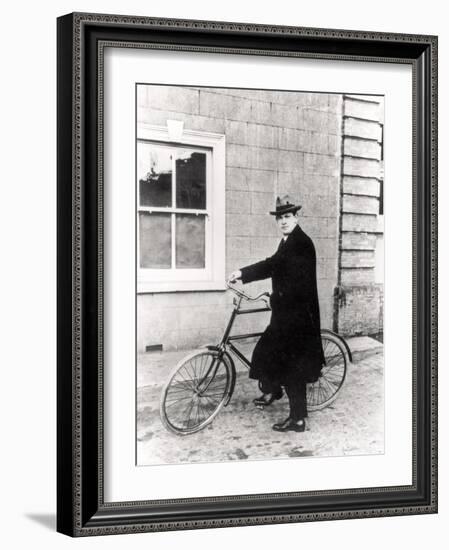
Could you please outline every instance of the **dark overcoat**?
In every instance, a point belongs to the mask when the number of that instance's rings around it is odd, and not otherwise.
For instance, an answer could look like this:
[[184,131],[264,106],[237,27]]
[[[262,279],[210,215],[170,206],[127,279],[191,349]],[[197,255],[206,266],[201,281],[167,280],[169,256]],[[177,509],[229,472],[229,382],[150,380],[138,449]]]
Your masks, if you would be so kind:
[[314,244],[308,235],[297,225],[286,240],[282,240],[274,255],[254,264],[241,268],[243,283],[272,278],[272,293],[270,299],[272,312],[270,322],[254,349],[249,377],[260,381],[267,392],[270,385],[287,385],[299,382],[312,382],[318,380],[324,360],[320,331],[320,318],[316,274],[316,256]]

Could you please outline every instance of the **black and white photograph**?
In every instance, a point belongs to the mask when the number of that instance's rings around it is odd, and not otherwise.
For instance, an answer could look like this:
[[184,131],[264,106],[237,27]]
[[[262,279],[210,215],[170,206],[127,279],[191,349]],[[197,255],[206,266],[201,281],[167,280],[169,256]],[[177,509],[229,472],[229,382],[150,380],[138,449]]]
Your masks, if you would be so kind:
[[136,254],[136,466],[325,457],[376,455],[384,454],[384,209],[384,178],[388,184],[383,152],[389,129],[384,129],[384,96],[320,90],[275,90],[166,85],[138,82],[135,91]]

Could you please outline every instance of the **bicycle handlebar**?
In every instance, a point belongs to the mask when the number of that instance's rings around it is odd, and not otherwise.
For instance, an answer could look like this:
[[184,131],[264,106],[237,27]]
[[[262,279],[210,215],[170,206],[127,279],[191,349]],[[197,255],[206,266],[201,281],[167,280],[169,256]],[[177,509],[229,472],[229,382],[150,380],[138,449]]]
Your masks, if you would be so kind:
[[262,299],[269,298],[270,295],[269,292],[264,292],[258,295],[253,297],[248,295],[242,290],[237,289],[236,287],[232,286],[232,282],[226,281],[226,285],[228,289],[235,293],[238,296],[246,300],[251,301],[257,301]]

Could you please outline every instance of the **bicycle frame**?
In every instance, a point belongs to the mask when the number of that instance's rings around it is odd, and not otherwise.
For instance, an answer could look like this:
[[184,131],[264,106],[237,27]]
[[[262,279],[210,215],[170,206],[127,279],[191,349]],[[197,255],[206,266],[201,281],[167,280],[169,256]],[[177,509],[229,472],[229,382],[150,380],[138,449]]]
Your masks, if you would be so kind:
[[228,348],[249,370],[250,366],[250,361],[234,346],[233,341],[242,340],[250,338],[259,337],[263,334],[263,332],[251,333],[231,336],[230,334],[235,320],[238,315],[266,312],[271,311],[271,308],[267,306],[259,308],[241,309],[241,303],[244,297],[240,296],[234,299],[234,308],[222,339],[218,347],[219,351],[224,351]]
[[[205,346],[207,351],[198,350],[185,358],[178,364],[163,389],[160,408],[162,421],[167,428],[178,434],[194,433],[210,423],[221,408],[228,405],[234,392],[237,378],[234,357],[236,357],[249,370],[252,364],[234,344],[237,341],[259,338],[263,332],[230,335],[237,316],[272,311],[269,303],[265,302],[263,307],[252,307],[242,308],[242,300],[255,301],[265,299],[266,293],[252,297],[237,289],[230,287],[236,295],[233,302],[234,306],[223,336],[218,344]],[[345,379],[346,373],[347,358],[352,361],[351,351],[345,340],[335,333],[325,329],[320,332],[336,348],[330,347],[332,362],[329,371],[335,367],[338,370],[329,376],[329,372],[321,373],[319,380],[311,382],[307,389],[308,407],[310,402],[310,410],[319,410],[334,400]],[[168,407],[166,400],[171,387],[175,393],[174,403],[180,400],[190,399],[190,408],[181,410],[181,419],[175,409],[167,410],[173,403],[173,396]],[[192,420],[189,415],[196,406],[196,421],[202,421],[194,425],[185,424],[184,413],[188,411],[188,421]],[[181,396],[174,381],[179,372],[184,385]],[[198,371],[196,362],[201,355],[207,356],[206,371],[203,375],[204,366],[203,359],[199,359],[200,365]],[[207,393],[211,387],[219,398],[211,400]],[[215,380],[217,380],[217,386],[211,385]],[[200,406],[203,412],[198,417]],[[187,392],[187,398],[183,395]]]

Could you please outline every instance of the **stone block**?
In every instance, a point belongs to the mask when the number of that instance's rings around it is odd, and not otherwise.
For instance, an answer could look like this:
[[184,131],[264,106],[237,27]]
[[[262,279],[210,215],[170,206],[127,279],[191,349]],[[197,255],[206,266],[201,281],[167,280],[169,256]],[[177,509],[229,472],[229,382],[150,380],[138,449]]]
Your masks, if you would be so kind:
[[342,118],[340,113],[336,113],[336,114],[328,112],[328,132],[331,134],[340,135],[342,131]]
[[344,118],[344,135],[347,136],[360,137],[380,141],[382,137],[381,128],[380,124],[376,122],[364,121],[352,118]]
[[176,120],[186,122],[189,117],[188,114],[172,111],[153,109],[138,107],[137,112],[137,119],[139,123],[144,123],[154,125],[162,126],[166,127],[168,119]]
[[380,144],[376,141],[367,140],[363,140],[359,138],[345,137],[344,140],[344,147],[343,147],[345,155],[353,156],[379,160],[381,159],[381,148]]
[[224,317],[225,319],[224,311],[220,308],[213,308],[206,306],[195,306],[197,307],[184,308],[180,308],[177,312],[178,321],[180,330],[190,329],[191,330],[197,329],[218,328],[224,324]]
[[380,117],[380,106],[378,102],[372,101],[363,100],[352,97],[344,97],[344,114],[347,116],[374,121],[379,121]]
[[[251,255],[254,257],[259,257],[261,260],[274,254],[278,247],[280,241],[280,237],[251,237]],[[266,223],[271,223],[268,219]]]
[[344,157],[343,162],[343,174],[345,175],[360,176],[372,178],[378,178],[380,175],[380,162],[376,161],[377,160],[362,159],[350,157]]
[[377,230],[377,216],[369,214],[344,214],[342,217],[342,231],[360,232],[364,232],[373,233]]
[[339,188],[339,180],[338,176],[317,175],[310,173],[305,173],[301,179],[300,190],[300,196],[308,194],[318,194],[322,196],[330,195],[339,196],[340,189]]
[[310,194],[301,194],[300,201],[302,207],[301,214],[308,217],[316,217],[327,218],[331,216],[335,217],[339,215],[338,209],[337,198],[329,195],[321,195],[317,193]]
[[329,94],[328,97],[328,109],[329,111],[334,113],[341,114],[343,100],[341,94]]
[[253,100],[266,101],[266,92],[263,90],[248,89],[232,88],[217,88],[216,91],[221,93],[235,97]]
[[269,100],[275,103],[303,108],[309,106],[308,101],[307,94],[303,92],[279,91],[271,92],[272,96]]
[[339,217],[336,215],[335,217],[331,217],[327,218],[327,236],[330,238],[336,238],[339,234]]
[[249,257],[251,254],[251,237],[247,236],[241,237],[233,236],[229,236],[226,240],[226,251],[229,258],[234,258]]
[[343,195],[342,207],[342,211],[346,213],[358,213],[379,214],[379,201],[377,197],[371,197],[351,195]]
[[225,119],[225,127],[226,141],[227,145],[232,144],[249,145],[248,138],[248,123],[244,122]]
[[337,262],[336,258],[332,259],[328,259],[318,258],[317,261],[317,278],[320,279],[336,280],[338,268]]
[[293,105],[288,105],[272,103],[271,106],[271,114],[270,121],[272,125],[280,127],[289,128],[298,128],[298,110],[297,106]]
[[254,215],[249,216],[250,222],[250,235],[253,237],[267,237],[276,238],[280,235],[276,224],[274,218],[266,214],[262,215]]
[[305,132],[297,129],[280,127],[277,128],[278,136],[278,144],[280,149],[291,151],[298,151],[302,150],[301,144],[302,140],[301,133],[305,134]]
[[228,213],[249,214],[250,210],[250,193],[246,191],[242,191],[228,190],[226,193],[226,212]]
[[328,229],[327,220],[323,218],[318,218],[300,216],[300,224],[303,229],[312,239],[319,238],[328,238]]
[[210,116],[218,118],[224,118],[233,120],[248,121],[251,111],[251,101],[222,93],[200,91],[199,104],[200,114],[206,116]]
[[309,174],[322,175],[337,176],[339,172],[339,160],[335,157],[327,155],[321,155],[309,153],[304,153],[304,173]]
[[261,170],[276,171],[278,166],[278,149],[273,149],[258,147],[249,147],[249,165],[252,169]]
[[314,242],[316,253],[317,258],[324,259],[336,259],[338,256],[338,243],[336,239],[328,238],[316,238]]
[[148,85],[146,95],[147,107],[150,109],[157,109],[188,114],[200,114],[199,105],[200,92],[185,87],[177,86],[156,86]]
[[375,268],[375,252],[371,250],[361,250],[347,251],[343,250],[341,254],[340,262],[341,268]]
[[275,196],[274,192],[267,193],[257,192],[252,192],[250,195],[250,210],[252,214],[266,214],[275,208]]
[[281,171],[283,166],[281,166],[277,176],[277,190],[276,195],[290,194],[299,201],[300,199],[300,191],[302,184],[303,177],[302,173],[295,172]]
[[328,134],[320,133],[312,131],[303,131],[299,136],[299,150],[310,153],[328,154]]
[[247,168],[251,168],[250,149],[247,145],[228,144],[226,148],[226,164],[228,167]]
[[313,109],[323,110],[327,110],[329,105],[329,94],[324,93],[320,93],[314,92],[316,93],[308,93],[304,94],[307,99],[307,106]]
[[304,128],[307,130],[321,133],[325,133],[329,132],[329,119],[327,111],[322,111],[314,109],[305,109],[303,113],[304,119]]
[[250,217],[246,214],[227,214],[226,219],[226,231],[228,235],[233,236],[242,236],[244,237],[250,235]]
[[352,286],[344,285],[337,287],[335,295],[337,314],[337,329],[340,334],[345,335],[366,335],[380,333],[383,329],[382,307],[383,301],[383,291],[380,285],[361,284]]
[[280,171],[287,172],[292,172],[296,174],[301,175],[303,171],[304,167],[304,154],[300,152],[294,151],[279,150],[277,153],[278,159],[278,166]]
[[251,108],[249,118],[249,122],[253,122],[261,124],[271,124],[271,103],[264,101],[257,101],[253,100],[251,103]]
[[249,191],[253,191],[274,192],[276,188],[277,184],[277,172],[274,170],[263,170],[251,169],[246,172],[246,178]]
[[248,190],[247,173],[248,171],[244,169],[236,167],[226,166],[226,189],[239,190]]
[[222,134],[226,134],[225,127],[225,120],[211,117],[207,117],[198,115],[186,115],[185,120],[184,129],[189,130],[202,131]]
[[249,256],[248,257],[240,256],[226,257],[226,274],[229,274],[234,271],[240,269],[244,266],[249,265],[254,262],[253,258]]
[[375,274],[374,269],[370,268],[366,269],[355,269],[341,268],[340,271],[341,283],[346,285],[357,284],[363,284],[374,283],[375,279]]
[[278,128],[271,126],[259,124],[247,124],[247,141],[248,145],[259,147],[268,148],[278,148]]
[[343,179],[343,192],[346,193],[356,194],[367,195],[378,197],[379,193],[380,185],[379,180],[375,179],[364,178],[344,176]]
[[375,250],[376,244],[376,234],[363,233],[343,232],[341,239],[341,247],[344,251],[346,249],[357,250]]
[[341,147],[341,137],[336,135],[330,134],[327,137],[327,153],[331,155],[340,155]]
[[183,292],[161,293],[156,293],[142,296],[148,297],[152,297],[152,300],[147,302],[145,307],[150,311],[155,311],[166,310],[167,308],[174,309],[181,307],[192,307],[202,305],[211,305],[209,306],[223,305],[223,301],[224,293],[219,291],[203,293],[199,292]]
[[327,302],[321,305],[320,303],[320,314],[321,328],[326,328],[330,330],[332,330],[333,326],[333,308],[332,304],[328,304]]

